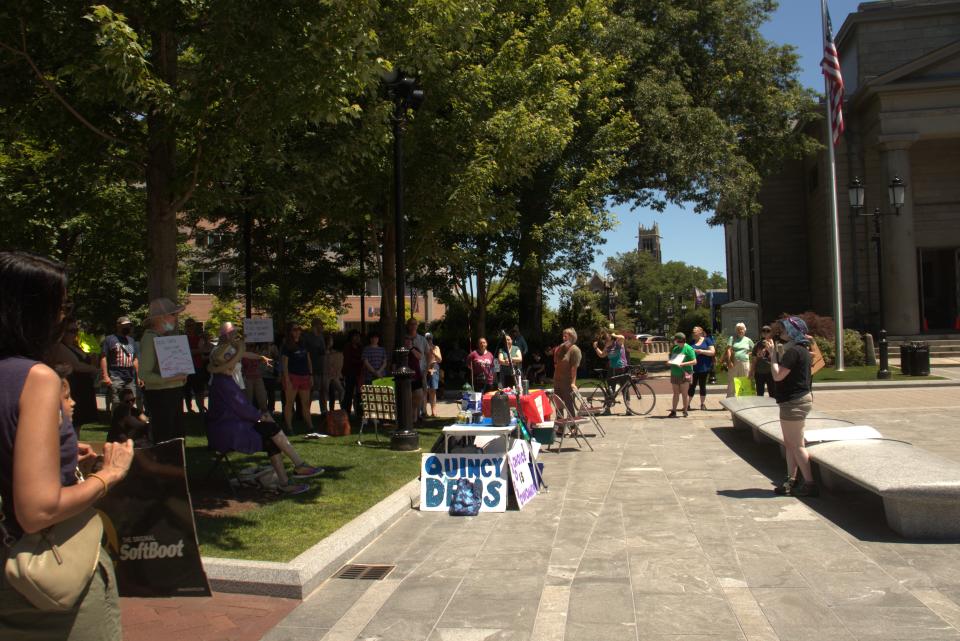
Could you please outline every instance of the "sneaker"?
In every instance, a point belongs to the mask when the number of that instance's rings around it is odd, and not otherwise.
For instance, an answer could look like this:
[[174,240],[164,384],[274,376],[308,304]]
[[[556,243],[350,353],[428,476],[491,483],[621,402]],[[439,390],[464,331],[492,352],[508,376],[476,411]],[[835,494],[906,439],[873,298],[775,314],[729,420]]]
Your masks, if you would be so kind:
[[289,482],[285,485],[278,485],[277,490],[281,493],[291,495],[298,495],[307,492],[311,487],[307,484],[297,484]]
[[793,487],[795,483],[794,479],[786,478],[781,485],[774,488],[774,494],[781,496],[787,496],[792,495]]
[[683,412],[682,412],[684,417],[688,417],[689,415],[688,411],[687,410],[683,410]]
[[667,416],[667,418],[677,418],[677,414],[675,410],[672,410]]
[[324,473],[324,468],[311,466],[303,463],[302,465],[295,467],[292,477],[298,479],[305,479],[314,477]]
[[819,497],[819,487],[814,483],[809,483],[805,482],[793,489],[792,494],[793,496],[804,497]]

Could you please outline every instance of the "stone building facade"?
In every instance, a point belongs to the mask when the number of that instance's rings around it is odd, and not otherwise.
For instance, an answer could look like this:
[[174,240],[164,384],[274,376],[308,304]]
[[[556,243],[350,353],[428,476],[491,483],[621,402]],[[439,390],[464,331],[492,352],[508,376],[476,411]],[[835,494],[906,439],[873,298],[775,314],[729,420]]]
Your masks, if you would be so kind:
[[[882,268],[884,323],[891,336],[960,331],[960,0],[886,0],[863,3],[845,20],[836,37],[846,89],[844,116],[846,131],[835,151],[844,318],[846,326],[877,329],[881,319],[874,223],[872,216],[857,216],[849,204],[848,186],[858,176],[866,188],[863,215],[881,209]],[[727,226],[725,237],[730,297],[760,303],[762,318],[771,319],[783,312],[813,311],[832,316],[832,282],[829,210],[827,191],[829,166],[825,147],[818,155],[786,162],[778,173],[764,181],[760,197],[762,214]],[[906,184],[905,200],[897,216],[887,197],[888,185],[896,175]],[[807,133],[823,141],[824,120]]]

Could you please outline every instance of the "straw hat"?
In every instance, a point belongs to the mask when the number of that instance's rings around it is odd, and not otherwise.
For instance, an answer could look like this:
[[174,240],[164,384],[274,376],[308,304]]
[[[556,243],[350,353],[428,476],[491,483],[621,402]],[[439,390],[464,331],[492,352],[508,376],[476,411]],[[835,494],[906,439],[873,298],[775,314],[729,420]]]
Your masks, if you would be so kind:
[[149,307],[148,320],[156,317],[177,314],[185,310],[185,306],[176,304],[168,298],[164,297],[159,297],[150,302]]

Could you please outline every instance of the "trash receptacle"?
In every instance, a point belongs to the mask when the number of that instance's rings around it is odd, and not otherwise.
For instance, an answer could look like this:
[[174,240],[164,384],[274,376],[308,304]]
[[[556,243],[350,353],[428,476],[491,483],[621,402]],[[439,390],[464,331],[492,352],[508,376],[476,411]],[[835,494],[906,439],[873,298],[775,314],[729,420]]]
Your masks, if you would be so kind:
[[929,345],[925,343],[915,343],[911,359],[910,375],[915,376],[928,376],[930,373],[930,358]]
[[905,375],[911,375],[913,362],[912,362],[915,349],[913,343],[904,343],[900,345],[900,365],[901,373]]

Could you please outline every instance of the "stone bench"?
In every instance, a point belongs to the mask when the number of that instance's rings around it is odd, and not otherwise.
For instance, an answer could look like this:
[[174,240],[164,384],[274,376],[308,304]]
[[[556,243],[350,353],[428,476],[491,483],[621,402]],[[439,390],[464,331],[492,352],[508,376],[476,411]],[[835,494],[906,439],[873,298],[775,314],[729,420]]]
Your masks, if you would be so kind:
[[[820,429],[837,428],[839,423],[849,423],[812,411],[806,422],[808,453],[818,469],[822,486],[837,491],[854,489],[872,492],[882,498],[887,524],[897,533],[908,538],[960,538],[960,464],[904,442],[885,439],[878,432],[874,432],[878,438],[863,438],[865,429],[858,427],[846,428],[856,440],[843,440],[845,429],[833,429],[830,437],[838,440],[810,443],[810,433]],[[733,414],[735,426],[751,429],[755,441],[779,444],[783,454],[783,443],[778,410],[771,400],[758,397],[726,398],[720,403]]]

